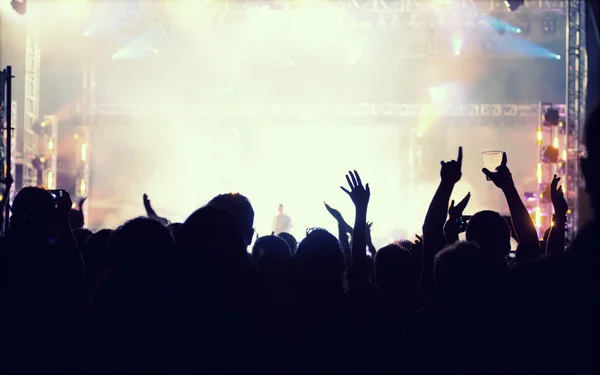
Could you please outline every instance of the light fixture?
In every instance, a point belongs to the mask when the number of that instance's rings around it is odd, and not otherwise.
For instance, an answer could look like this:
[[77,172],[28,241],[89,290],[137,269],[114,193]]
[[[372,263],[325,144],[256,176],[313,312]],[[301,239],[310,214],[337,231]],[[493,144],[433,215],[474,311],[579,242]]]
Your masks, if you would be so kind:
[[559,116],[560,118],[559,112],[557,109],[553,108],[548,108],[544,116],[544,118],[546,125],[553,126],[557,126],[559,122]]
[[557,22],[555,19],[549,18],[545,18],[542,20],[543,32],[546,35],[553,35],[557,33]]
[[81,161],[86,162],[87,160],[87,144],[82,144],[81,147]]
[[531,31],[531,19],[529,14],[527,13],[522,13],[522,12],[516,14],[516,26],[521,30],[520,34],[524,35],[522,36],[528,36]]
[[505,4],[508,10],[512,11],[516,11],[520,6],[524,4],[524,0],[505,0]]

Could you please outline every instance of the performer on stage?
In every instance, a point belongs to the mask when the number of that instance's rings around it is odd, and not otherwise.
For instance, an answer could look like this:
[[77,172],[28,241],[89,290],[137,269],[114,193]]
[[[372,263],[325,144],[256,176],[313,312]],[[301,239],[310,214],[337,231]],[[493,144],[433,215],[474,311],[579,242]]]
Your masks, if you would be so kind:
[[279,214],[274,218],[273,223],[273,229],[274,235],[278,235],[281,233],[290,233],[292,226],[292,222],[290,217],[284,214],[284,208],[281,203],[279,206]]

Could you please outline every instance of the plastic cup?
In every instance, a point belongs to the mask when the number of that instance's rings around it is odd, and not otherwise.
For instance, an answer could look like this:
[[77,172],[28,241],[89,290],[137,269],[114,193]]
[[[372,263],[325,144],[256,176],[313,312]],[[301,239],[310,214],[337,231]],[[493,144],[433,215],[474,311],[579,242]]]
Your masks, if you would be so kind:
[[[486,151],[482,153],[484,168],[485,168],[491,171],[495,171],[497,167],[501,165],[503,156],[503,151]],[[491,179],[486,176],[486,178],[488,181]]]

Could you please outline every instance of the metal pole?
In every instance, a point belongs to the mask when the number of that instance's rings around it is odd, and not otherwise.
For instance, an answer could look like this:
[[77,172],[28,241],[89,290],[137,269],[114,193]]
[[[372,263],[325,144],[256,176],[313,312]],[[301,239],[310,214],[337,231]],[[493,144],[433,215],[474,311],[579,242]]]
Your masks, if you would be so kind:
[[[5,104],[6,140],[6,172],[5,177],[12,174],[11,168],[12,166],[12,77],[12,66],[7,66],[3,73],[4,73],[5,88],[6,88]],[[7,191],[6,199],[9,201],[5,202],[4,211],[4,230],[5,236],[8,232],[9,228],[10,202],[10,191]]]

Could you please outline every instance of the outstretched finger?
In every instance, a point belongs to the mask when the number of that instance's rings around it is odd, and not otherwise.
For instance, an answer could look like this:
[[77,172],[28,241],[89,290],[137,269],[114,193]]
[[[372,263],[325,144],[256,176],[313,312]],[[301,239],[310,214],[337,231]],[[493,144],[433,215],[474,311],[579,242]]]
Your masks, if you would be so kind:
[[563,188],[562,184],[558,189],[559,190],[557,190],[560,195],[564,195]]
[[354,174],[356,178],[356,180],[359,186],[362,186],[362,182],[360,176],[356,170],[354,170]]
[[370,195],[370,188],[368,182],[365,187],[367,193]]
[[457,161],[460,168],[462,168],[463,152],[462,146],[460,146],[458,150],[458,154]]
[[357,182],[356,177],[353,172],[352,173],[350,170],[349,175],[352,181],[353,185],[350,186],[353,188],[354,188],[358,186]]
[[560,179],[560,177],[559,179],[555,173],[554,175],[551,184],[551,192],[553,192],[557,190],[558,183]]
[[471,195],[470,191],[459,203],[457,206],[458,207],[462,210],[461,211],[465,209],[467,205],[470,200],[471,196]]
[[346,179],[348,184],[351,190],[352,189],[354,188],[354,185],[353,185],[349,175],[346,175]]
[[482,171],[486,176],[487,177],[491,179],[493,175],[494,174],[487,169],[488,168],[483,168]]
[[503,152],[502,160],[501,165],[501,166],[506,167],[507,163],[507,156],[506,152]]
[[455,205],[455,201],[453,200],[452,200],[450,205],[450,209],[452,209],[456,206],[453,205]]
[[415,235],[418,241],[423,242],[423,238],[421,236],[417,235]]
[[342,186],[339,187],[347,194],[350,195],[350,191],[345,188]]

